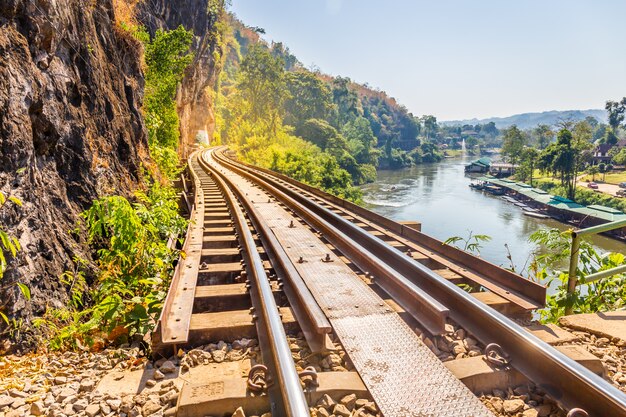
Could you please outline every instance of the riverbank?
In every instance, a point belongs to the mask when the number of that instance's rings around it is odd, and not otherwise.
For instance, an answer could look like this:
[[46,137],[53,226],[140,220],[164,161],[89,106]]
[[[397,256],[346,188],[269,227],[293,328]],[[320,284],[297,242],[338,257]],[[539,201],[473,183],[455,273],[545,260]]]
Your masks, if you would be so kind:
[[[537,188],[533,188],[528,184],[505,178],[501,179],[483,176],[476,179],[486,191],[497,190],[506,197],[514,199],[530,207],[533,212],[551,217],[563,223],[567,223],[580,228],[589,227],[617,221],[626,220],[626,214],[615,208],[599,204],[583,205],[563,197],[560,193],[550,194],[545,189],[551,190],[556,187],[541,187],[539,183]],[[610,237],[621,240],[626,240],[626,227],[605,232]]]
[[[540,254],[542,249],[528,241],[528,237],[538,229],[554,228],[565,230],[572,227],[552,219],[536,219],[523,215],[521,209],[497,197],[475,192],[468,186],[471,180],[464,176],[464,166],[475,157],[467,156],[460,158],[446,158],[441,162],[433,164],[424,164],[400,170],[388,171],[379,171],[377,180],[373,183],[362,186],[363,197],[366,207],[384,216],[398,221],[411,220],[421,221],[424,233],[443,241],[453,236],[467,237],[469,233],[490,235],[491,241],[481,243],[480,256],[492,263],[524,273],[535,254]],[[600,235],[590,237],[590,241],[600,253],[613,252],[626,252],[626,244]]]

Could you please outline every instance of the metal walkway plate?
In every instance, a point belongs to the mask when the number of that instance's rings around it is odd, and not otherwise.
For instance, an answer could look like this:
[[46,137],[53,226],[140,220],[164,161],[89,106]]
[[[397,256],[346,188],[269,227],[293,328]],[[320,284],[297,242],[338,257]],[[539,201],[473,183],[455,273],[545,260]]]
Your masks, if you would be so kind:
[[[229,171],[227,175],[252,201],[265,221],[271,228],[318,303],[327,315],[337,335],[384,417],[488,417],[493,415],[468,388],[455,378],[437,357],[421,341],[413,330],[364,282],[343,262],[335,254],[330,254],[331,263],[321,261],[330,250],[309,228],[302,225],[291,214],[272,199],[268,203],[268,195],[242,178]],[[295,227],[289,227],[292,220]],[[304,262],[298,263],[301,256]]]

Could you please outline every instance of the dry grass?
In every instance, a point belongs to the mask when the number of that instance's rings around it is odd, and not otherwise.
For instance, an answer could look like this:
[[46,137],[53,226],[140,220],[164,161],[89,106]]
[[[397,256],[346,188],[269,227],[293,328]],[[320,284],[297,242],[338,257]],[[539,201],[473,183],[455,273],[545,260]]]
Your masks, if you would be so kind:
[[112,0],[113,7],[116,25],[121,26],[125,25],[128,26],[135,26],[139,24],[136,17],[136,6],[139,0]]

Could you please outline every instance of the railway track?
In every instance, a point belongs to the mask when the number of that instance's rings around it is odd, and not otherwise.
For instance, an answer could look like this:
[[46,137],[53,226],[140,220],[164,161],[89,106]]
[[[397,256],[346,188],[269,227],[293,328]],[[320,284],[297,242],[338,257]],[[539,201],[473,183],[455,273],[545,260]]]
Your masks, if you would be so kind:
[[[242,164],[228,157],[224,148],[195,153],[188,162],[195,190],[192,220],[184,250],[187,256],[179,262],[155,336],[155,350],[186,348],[213,341],[246,337],[257,337],[262,359],[249,370],[246,394],[237,400],[246,403],[251,391],[261,391],[273,415],[309,416],[309,407],[324,399],[322,393],[345,395],[347,391],[333,381],[340,377],[311,367],[304,369],[293,355],[286,333],[300,330],[312,355],[343,349],[353,370],[345,373],[345,382],[358,373],[357,381],[344,383],[377,405],[358,412],[387,415],[480,416],[494,415],[475,394],[508,385],[531,383],[574,416],[626,416],[626,397],[615,387],[517,324],[543,303],[546,288],[421,234],[416,225],[397,224],[352,204],[275,173]],[[464,361],[486,364],[487,383],[462,381],[454,367]],[[446,353],[444,340],[452,341],[450,352]],[[249,406],[261,414],[265,405]]]

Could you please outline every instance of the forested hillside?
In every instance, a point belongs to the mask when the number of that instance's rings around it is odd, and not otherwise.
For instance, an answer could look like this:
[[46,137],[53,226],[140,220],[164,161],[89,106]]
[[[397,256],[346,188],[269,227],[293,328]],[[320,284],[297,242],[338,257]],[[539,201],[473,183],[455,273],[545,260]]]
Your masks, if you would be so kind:
[[262,29],[247,27],[231,15],[223,28],[222,36],[226,51],[216,99],[217,117],[216,142],[235,145],[241,157],[249,161],[281,172],[349,199],[359,200],[359,191],[353,186],[374,180],[377,168],[397,168],[416,163],[438,161],[442,155],[423,135],[427,133],[420,120],[384,93],[353,82],[348,78],[331,76],[306,69],[283,43],[266,44],[259,35]]

